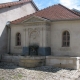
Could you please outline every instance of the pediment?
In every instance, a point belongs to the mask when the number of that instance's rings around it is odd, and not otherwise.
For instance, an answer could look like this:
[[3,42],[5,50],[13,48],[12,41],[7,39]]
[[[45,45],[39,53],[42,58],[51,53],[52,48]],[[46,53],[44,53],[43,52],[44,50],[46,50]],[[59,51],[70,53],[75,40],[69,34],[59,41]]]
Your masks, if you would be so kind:
[[34,17],[30,17],[30,18],[23,21],[22,23],[30,23],[39,22],[43,22],[47,20],[48,19],[40,18],[42,17],[32,16]]

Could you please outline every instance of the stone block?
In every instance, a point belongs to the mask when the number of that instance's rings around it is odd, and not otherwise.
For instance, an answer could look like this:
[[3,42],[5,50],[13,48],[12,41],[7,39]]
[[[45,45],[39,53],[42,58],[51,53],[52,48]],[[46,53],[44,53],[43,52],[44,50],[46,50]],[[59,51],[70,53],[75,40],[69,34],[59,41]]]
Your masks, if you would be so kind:
[[46,59],[46,65],[48,65],[56,67],[68,68],[75,69],[79,69],[79,58],[75,57],[57,57],[51,56],[47,56]]
[[[20,59],[19,65],[25,67],[34,67],[43,66],[45,63],[45,58],[44,57],[40,58],[42,57],[38,58],[40,57],[24,57]],[[42,58],[43,58],[43,59],[42,60]]]

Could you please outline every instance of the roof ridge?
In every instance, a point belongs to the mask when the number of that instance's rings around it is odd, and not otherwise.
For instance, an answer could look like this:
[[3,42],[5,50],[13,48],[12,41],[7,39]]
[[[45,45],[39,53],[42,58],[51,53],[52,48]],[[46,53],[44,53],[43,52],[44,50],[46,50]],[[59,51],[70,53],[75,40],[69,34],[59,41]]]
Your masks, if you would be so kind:
[[18,1],[13,1],[15,2],[10,2],[0,3],[0,5],[12,3],[16,2],[20,2]]
[[0,3],[0,5],[11,3],[19,2],[26,1],[33,1],[31,0],[23,0],[19,1],[15,1],[11,2]]
[[71,12],[80,17],[80,15],[78,14],[66,7],[61,4],[57,4],[59,5]]
[[0,8],[4,8],[9,7],[20,4],[27,2],[33,1],[31,0],[22,0],[20,1],[16,1],[12,2],[2,3],[0,4]]

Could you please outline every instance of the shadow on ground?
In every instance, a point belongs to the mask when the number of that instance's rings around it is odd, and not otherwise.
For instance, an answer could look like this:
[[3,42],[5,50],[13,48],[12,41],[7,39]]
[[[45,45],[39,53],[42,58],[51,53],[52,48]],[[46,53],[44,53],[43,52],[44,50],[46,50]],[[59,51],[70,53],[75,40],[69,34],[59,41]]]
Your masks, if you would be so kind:
[[[64,68],[59,68],[51,66],[40,66],[42,67],[29,68],[25,68],[25,69],[38,71],[49,72],[56,73],[56,72],[64,69],[67,70],[72,70],[74,69],[70,69],[66,68],[68,69]],[[0,68],[3,69],[14,69],[19,68],[23,68],[25,67],[21,67],[12,63],[5,63],[1,62],[0,64]]]

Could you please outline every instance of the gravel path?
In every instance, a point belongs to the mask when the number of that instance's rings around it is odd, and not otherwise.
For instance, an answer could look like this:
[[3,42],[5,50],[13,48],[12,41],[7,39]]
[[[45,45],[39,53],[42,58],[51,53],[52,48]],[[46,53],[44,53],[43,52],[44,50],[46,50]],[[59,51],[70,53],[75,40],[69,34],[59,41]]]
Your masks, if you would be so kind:
[[11,63],[0,63],[0,80],[74,80],[80,76],[80,71],[78,70],[65,69],[59,68],[54,68],[50,66],[45,66],[34,68],[22,68]]

